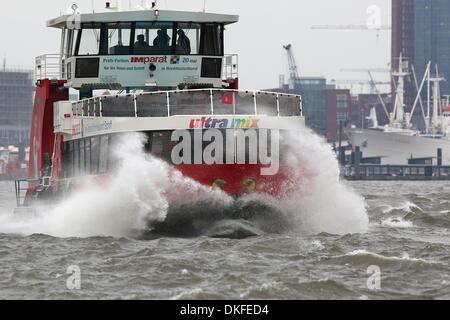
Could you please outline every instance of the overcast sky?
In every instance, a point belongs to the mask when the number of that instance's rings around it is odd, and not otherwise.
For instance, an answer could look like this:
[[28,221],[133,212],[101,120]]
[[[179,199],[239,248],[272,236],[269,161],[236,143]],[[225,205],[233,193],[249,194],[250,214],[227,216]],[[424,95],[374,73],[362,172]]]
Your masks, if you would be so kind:
[[[367,79],[367,74],[340,73],[341,68],[350,68],[387,67],[390,59],[390,32],[370,30],[363,31],[311,30],[312,25],[334,24],[347,24],[364,25],[370,17],[366,10],[374,4],[381,9],[381,21],[383,25],[390,24],[391,16],[390,0],[237,0],[206,0],[206,10],[210,12],[238,14],[241,20],[239,24],[229,27],[226,36],[226,53],[239,53],[241,88],[256,89],[277,87],[279,74],[286,69],[286,58],[281,47],[290,42],[293,46],[296,60],[302,76],[324,76],[329,79],[343,79],[356,80]],[[1,55],[6,57],[8,66],[34,66],[34,57],[42,54],[58,52],[59,42],[59,33],[45,27],[46,21],[66,12],[72,3],[77,3],[83,12],[92,11],[92,1],[97,10],[103,8],[106,1],[94,0],[72,0],[8,1],[1,2],[0,19]],[[204,0],[158,0],[160,9],[202,11]],[[141,0],[122,0],[122,7],[141,5]]]

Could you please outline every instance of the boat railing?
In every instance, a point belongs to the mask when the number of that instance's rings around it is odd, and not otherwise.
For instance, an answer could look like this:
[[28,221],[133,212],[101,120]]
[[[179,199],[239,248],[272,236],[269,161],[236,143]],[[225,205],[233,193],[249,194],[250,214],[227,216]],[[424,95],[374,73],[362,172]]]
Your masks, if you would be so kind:
[[224,59],[223,68],[223,77],[221,77],[225,80],[238,78],[239,74],[238,66],[238,55],[236,54],[227,54],[229,55],[225,55]]
[[39,184],[40,180],[19,179],[15,181],[15,189],[16,197],[17,207],[24,207],[25,205],[26,194],[27,194],[30,184]]
[[35,64],[35,80],[50,79],[62,79],[62,71],[61,56],[58,54],[47,54],[36,57]]
[[160,91],[156,92],[137,93],[122,95],[105,95],[82,100],[72,103],[72,111],[74,116],[83,117],[161,117],[206,115],[219,116],[232,116],[236,115],[286,117],[303,116],[301,96],[297,95],[260,91],[246,91],[222,89],[198,89],[194,90]]

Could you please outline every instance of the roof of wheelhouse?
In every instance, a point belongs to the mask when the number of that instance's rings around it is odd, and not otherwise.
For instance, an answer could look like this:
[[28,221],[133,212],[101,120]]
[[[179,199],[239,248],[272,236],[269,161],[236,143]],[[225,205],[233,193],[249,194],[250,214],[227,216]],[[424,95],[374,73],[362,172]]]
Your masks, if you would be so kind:
[[[159,10],[159,15],[155,15],[154,10],[139,10],[137,11],[113,11],[97,13],[83,13],[79,14],[79,20],[77,19],[81,24],[86,23],[107,23],[130,22],[183,22],[190,22],[205,23],[212,22],[230,24],[235,23],[239,21],[239,16],[235,15],[218,14],[212,13],[181,11]],[[67,26],[68,21],[74,18],[72,15],[64,15],[46,22],[48,27],[59,28],[63,28]]]

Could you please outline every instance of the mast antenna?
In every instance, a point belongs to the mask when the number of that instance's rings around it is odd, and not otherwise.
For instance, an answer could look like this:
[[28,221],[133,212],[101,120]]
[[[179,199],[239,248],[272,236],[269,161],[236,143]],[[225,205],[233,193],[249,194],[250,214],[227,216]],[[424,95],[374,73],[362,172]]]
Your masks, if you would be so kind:
[[203,5],[203,12],[206,12],[206,0],[204,0]]

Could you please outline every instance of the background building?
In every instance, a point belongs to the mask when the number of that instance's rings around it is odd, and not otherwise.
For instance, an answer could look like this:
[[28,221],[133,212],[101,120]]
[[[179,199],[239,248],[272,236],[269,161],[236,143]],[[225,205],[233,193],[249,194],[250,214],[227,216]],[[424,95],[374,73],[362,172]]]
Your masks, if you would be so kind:
[[33,72],[26,70],[16,70],[4,68],[0,70],[0,146],[6,146],[23,144],[28,145],[29,141],[34,92],[33,79]]
[[334,142],[338,141],[339,135],[339,126],[341,122],[345,128],[345,126],[349,120],[350,111],[352,103],[352,98],[349,89],[336,89],[336,85],[328,85],[326,92],[327,114],[327,124],[326,137],[329,142]]
[[[394,70],[398,68],[400,53],[406,61],[415,64],[415,16],[414,9],[416,0],[392,0],[392,33],[391,56],[391,65]],[[413,82],[407,81],[405,84],[405,103],[407,107],[413,105],[417,93]],[[392,86],[392,92],[395,92],[394,86]]]
[[[377,115],[378,121],[380,126],[386,125],[389,121],[388,117],[384,111],[380,98],[377,94],[360,94],[353,97],[351,106],[350,111],[350,115],[349,124],[361,128],[368,128],[371,124],[368,118],[370,114],[370,109],[375,108]],[[393,108],[392,97],[387,94],[382,94],[381,97],[388,110],[392,110]]]
[[282,88],[272,89],[268,89],[268,91],[283,93],[297,94],[302,96],[304,116],[305,116],[306,126],[310,128],[318,134],[325,137],[327,134],[327,98],[326,89],[327,91],[326,79],[322,77],[299,77],[289,85],[283,85]]
[[327,133],[327,110],[326,91],[327,87],[325,78],[319,77],[303,77],[299,79],[300,85],[300,93],[302,95],[303,103],[303,108],[305,117],[306,125],[318,134],[325,137]]
[[414,63],[419,75],[423,75],[427,62],[432,61],[433,68],[437,63],[440,73],[449,81],[441,83],[441,94],[450,94],[450,0],[415,0],[415,9],[414,7],[415,17],[414,32],[415,36],[414,47],[415,45]]
[[[419,81],[423,77],[427,63],[432,60],[433,68],[437,63],[441,74],[449,81],[441,83],[441,94],[450,94],[450,0],[392,0],[392,66],[398,65],[398,58],[401,53],[415,67]],[[406,83],[406,104],[409,109],[414,102],[417,91],[412,81]]]

